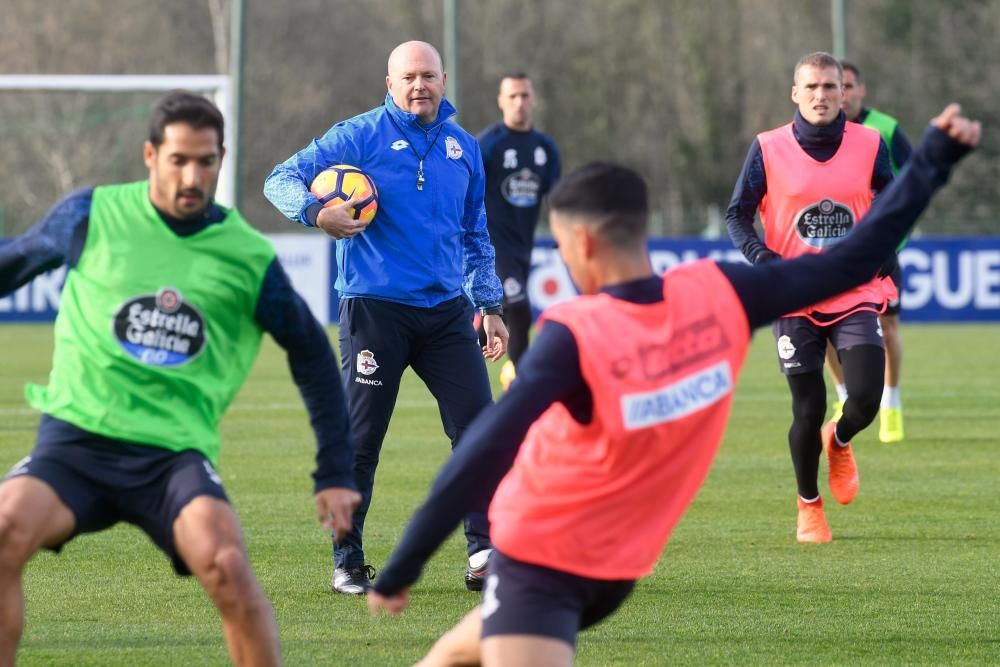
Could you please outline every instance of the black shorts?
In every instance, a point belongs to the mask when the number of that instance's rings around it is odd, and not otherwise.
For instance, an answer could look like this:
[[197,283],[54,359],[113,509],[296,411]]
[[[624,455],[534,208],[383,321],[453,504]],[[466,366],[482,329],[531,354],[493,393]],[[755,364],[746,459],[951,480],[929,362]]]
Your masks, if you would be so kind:
[[895,300],[890,300],[883,315],[894,316],[898,316],[901,311],[901,299],[903,286],[902,273],[902,269],[898,262],[895,268],[889,276],[896,288],[898,295]]
[[495,260],[496,273],[502,284],[504,296],[504,307],[528,301],[527,284],[529,272],[529,264],[512,257],[503,257],[498,255]]
[[43,415],[39,428],[37,442],[31,454],[16,465],[8,476],[28,475],[43,481],[51,487],[76,518],[73,532],[63,543],[52,548],[55,552],[77,535],[101,531],[123,521],[138,526],[169,557],[177,574],[188,577],[191,573],[177,551],[174,541],[173,524],[183,508],[197,496],[210,496],[229,502],[220,479],[204,455],[194,450],[175,452],[158,447],[134,444],[90,433],[58,419]]
[[482,638],[497,635],[523,634],[555,638],[575,646],[577,632],[597,623],[615,611],[632,592],[635,580],[597,580],[515,560],[494,549],[490,562],[481,602],[482,622]]
[[779,318],[773,325],[780,370],[784,375],[792,375],[821,370],[824,364],[827,341],[831,342],[837,351],[860,345],[873,345],[884,348],[882,333],[877,314],[871,311],[858,311],[830,325],[818,325],[802,316]]

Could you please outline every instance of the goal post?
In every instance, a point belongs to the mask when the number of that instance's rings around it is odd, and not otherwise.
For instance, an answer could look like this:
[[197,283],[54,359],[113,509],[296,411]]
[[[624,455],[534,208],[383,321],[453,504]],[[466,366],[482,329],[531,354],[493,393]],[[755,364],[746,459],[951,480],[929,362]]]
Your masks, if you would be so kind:
[[[0,91],[75,92],[152,92],[185,89],[205,95],[213,100],[222,113],[228,129],[234,126],[235,111],[230,76],[226,75],[67,75],[21,74],[17,75],[0,75]],[[227,155],[220,172],[216,198],[220,204],[230,207],[235,205],[235,201],[238,155],[230,148],[235,145],[231,133],[226,132]]]

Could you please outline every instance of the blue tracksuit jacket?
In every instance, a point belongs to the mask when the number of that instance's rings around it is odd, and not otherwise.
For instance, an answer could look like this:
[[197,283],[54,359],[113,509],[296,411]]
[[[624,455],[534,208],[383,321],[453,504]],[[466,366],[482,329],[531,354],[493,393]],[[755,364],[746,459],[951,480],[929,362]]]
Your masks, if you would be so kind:
[[[490,307],[502,302],[502,290],[494,269],[494,251],[487,232],[484,199],[485,178],[479,146],[474,138],[451,119],[457,111],[443,98],[436,121],[425,127],[416,115],[399,109],[387,93],[385,104],[333,126],[325,135],[277,166],[265,181],[264,195],[288,218],[312,227],[320,205],[308,189],[315,176],[331,165],[347,164],[359,167],[373,179],[379,194],[379,211],[370,226],[355,237],[336,241],[338,277],[335,286],[342,298],[365,297],[429,308],[466,292],[477,307]],[[417,190],[418,155],[423,158],[424,187]]]

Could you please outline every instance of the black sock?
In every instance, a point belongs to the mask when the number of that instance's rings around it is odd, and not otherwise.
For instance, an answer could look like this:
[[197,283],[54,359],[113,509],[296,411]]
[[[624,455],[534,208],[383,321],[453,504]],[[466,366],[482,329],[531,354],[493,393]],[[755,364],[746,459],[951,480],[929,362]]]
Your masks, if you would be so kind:
[[818,481],[818,472],[819,460],[822,449],[820,434],[826,409],[826,391],[822,368],[821,370],[786,376],[792,395],[792,408],[793,420],[789,432],[789,444],[799,495],[805,499],[812,499],[819,496]]

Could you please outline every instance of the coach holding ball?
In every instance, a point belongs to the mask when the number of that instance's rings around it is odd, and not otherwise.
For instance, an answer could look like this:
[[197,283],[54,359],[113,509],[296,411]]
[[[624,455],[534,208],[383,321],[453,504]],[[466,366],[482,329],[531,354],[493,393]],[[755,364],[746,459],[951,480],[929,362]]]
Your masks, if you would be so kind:
[[[371,500],[377,463],[405,367],[411,366],[437,399],[445,432],[454,446],[472,419],[492,400],[483,357],[496,361],[506,352],[508,335],[501,317],[502,289],[494,269],[494,252],[486,228],[482,158],[476,140],[453,120],[456,110],[444,97],[446,78],[438,51],[426,42],[410,41],[397,46],[388,57],[387,92],[383,105],[333,126],[327,133],[275,168],[264,184],[264,195],[289,219],[321,229],[336,240],[340,350],[352,427],[358,442],[353,475],[363,500],[353,519],[354,531],[334,546],[334,591],[361,595],[369,585],[374,571],[365,563],[361,532]],[[350,216],[351,201],[324,208],[310,191],[312,180],[327,167],[339,164],[355,165],[371,177],[379,192],[379,210],[370,224]],[[465,578],[470,590],[480,590],[490,547],[485,507],[466,516],[469,563]],[[482,350],[472,325],[474,304],[484,317],[487,341]]]

